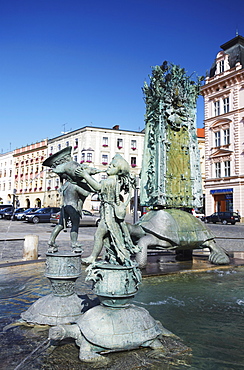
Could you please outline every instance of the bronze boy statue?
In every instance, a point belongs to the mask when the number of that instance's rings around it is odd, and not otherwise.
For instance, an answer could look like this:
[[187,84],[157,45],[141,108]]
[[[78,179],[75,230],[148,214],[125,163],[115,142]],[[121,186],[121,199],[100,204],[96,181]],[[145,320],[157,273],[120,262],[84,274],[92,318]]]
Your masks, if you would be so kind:
[[63,198],[63,203],[60,214],[59,224],[55,226],[48,243],[49,247],[47,252],[53,253],[58,251],[58,246],[55,242],[58,235],[64,228],[67,224],[68,219],[70,218],[72,225],[70,235],[72,251],[78,253],[82,252],[81,246],[77,243],[78,237],[78,233],[80,218],[82,214],[83,203],[90,192],[94,192],[84,180],[74,174],[77,168],[85,169],[91,174],[95,174],[101,172],[100,170],[86,166],[88,165],[81,165],[71,159],[71,153],[72,147],[69,146],[52,155],[43,162],[43,165],[51,168],[60,177],[61,185],[60,191]]

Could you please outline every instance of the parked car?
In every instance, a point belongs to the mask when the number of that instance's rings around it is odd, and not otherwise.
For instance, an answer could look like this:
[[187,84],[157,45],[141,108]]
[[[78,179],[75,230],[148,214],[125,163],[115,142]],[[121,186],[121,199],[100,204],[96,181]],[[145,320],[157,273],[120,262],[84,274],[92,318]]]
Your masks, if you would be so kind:
[[216,212],[209,216],[204,217],[204,222],[208,223],[210,222],[215,223],[220,222],[223,224],[225,224],[230,223],[234,225],[236,222],[240,222],[240,216],[235,212],[231,212],[228,211],[224,212]]
[[193,208],[192,213],[195,217],[201,219],[202,221],[205,216],[205,214],[196,209],[194,209]]
[[0,209],[0,219],[4,218],[4,213],[11,209],[10,207],[6,207],[8,208],[4,208]]
[[0,204],[0,210],[8,208],[12,208],[14,206],[11,204],[7,204],[3,205],[5,204]]
[[[98,226],[98,224],[100,221],[100,216],[98,216],[86,210],[82,210],[82,218],[80,218],[80,226]],[[50,218],[50,222],[54,224],[58,224],[60,217],[60,212],[59,212],[55,214],[52,214]],[[71,227],[72,226],[71,221],[72,220],[68,220],[67,225],[67,227]]]
[[14,219],[15,214],[19,214],[17,213],[21,212],[25,211],[26,208],[18,208],[14,209],[14,208],[9,209],[11,208],[7,209],[3,215],[3,218],[10,220],[10,219]]
[[26,214],[28,214],[32,212],[37,212],[35,211],[39,210],[39,208],[29,208],[25,210],[25,211],[17,213],[14,214],[14,219],[19,220],[17,221],[21,220],[24,221],[25,219]]
[[60,211],[60,207],[46,207],[48,208],[43,208],[36,210],[38,211],[28,213],[26,214],[25,219],[27,222],[31,222],[35,224],[39,223],[40,222],[50,222],[50,218],[51,214],[56,213]]

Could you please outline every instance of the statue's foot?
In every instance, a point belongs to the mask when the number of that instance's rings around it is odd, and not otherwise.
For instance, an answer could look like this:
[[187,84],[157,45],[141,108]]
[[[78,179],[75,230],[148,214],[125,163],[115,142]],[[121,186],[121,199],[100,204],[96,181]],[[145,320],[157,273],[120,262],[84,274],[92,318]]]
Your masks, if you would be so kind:
[[105,366],[109,364],[109,359],[104,356],[98,354],[98,353],[90,351],[86,351],[81,349],[79,355],[79,359],[84,362],[89,363],[99,363],[99,365],[101,365]]
[[225,253],[221,253],[214,251],[212,251],[209,256],[209,261],[214,264],[219,265],[225,265],[230,263],[230,261],[229,257]]
[[81,245],[76,244],[71,246],[72,250],[72,252],[77,253],[82,253],[83,252],[83,248],[82,250]]
[[91,263],[95,262],[95,259],[97,259],[92,256],[88,256],[90,257],[83,258],[82,257],[81,262],[86,265],[93,264]]
[[230,263],[230,260],[228,256],[225,251],[221,248],[219,247],[215,244],[210,247],[210,250],[209,261],[214,264],[219,265],[225,265]]
[[49,253],[53,253],[58,252],[58,246],[55,244],[50,244],[48,249],[47,252]]

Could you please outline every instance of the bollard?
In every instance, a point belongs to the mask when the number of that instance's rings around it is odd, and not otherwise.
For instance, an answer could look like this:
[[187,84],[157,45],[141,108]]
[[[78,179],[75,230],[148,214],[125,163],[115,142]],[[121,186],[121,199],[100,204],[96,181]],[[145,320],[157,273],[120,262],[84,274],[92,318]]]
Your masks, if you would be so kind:
[[39,237],[38,235],[30,234],[25,236],[23,252],[23,259],[26,260],[34,260],[38,259],[38,247]]

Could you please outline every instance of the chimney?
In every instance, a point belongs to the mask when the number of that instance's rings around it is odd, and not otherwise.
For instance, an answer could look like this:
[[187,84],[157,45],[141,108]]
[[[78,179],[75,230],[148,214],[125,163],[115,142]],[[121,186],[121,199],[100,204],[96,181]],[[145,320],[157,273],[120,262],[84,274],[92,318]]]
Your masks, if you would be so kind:
[[119,130],[119,125],[116,125],[114,126],[113,127],[114,130]]

